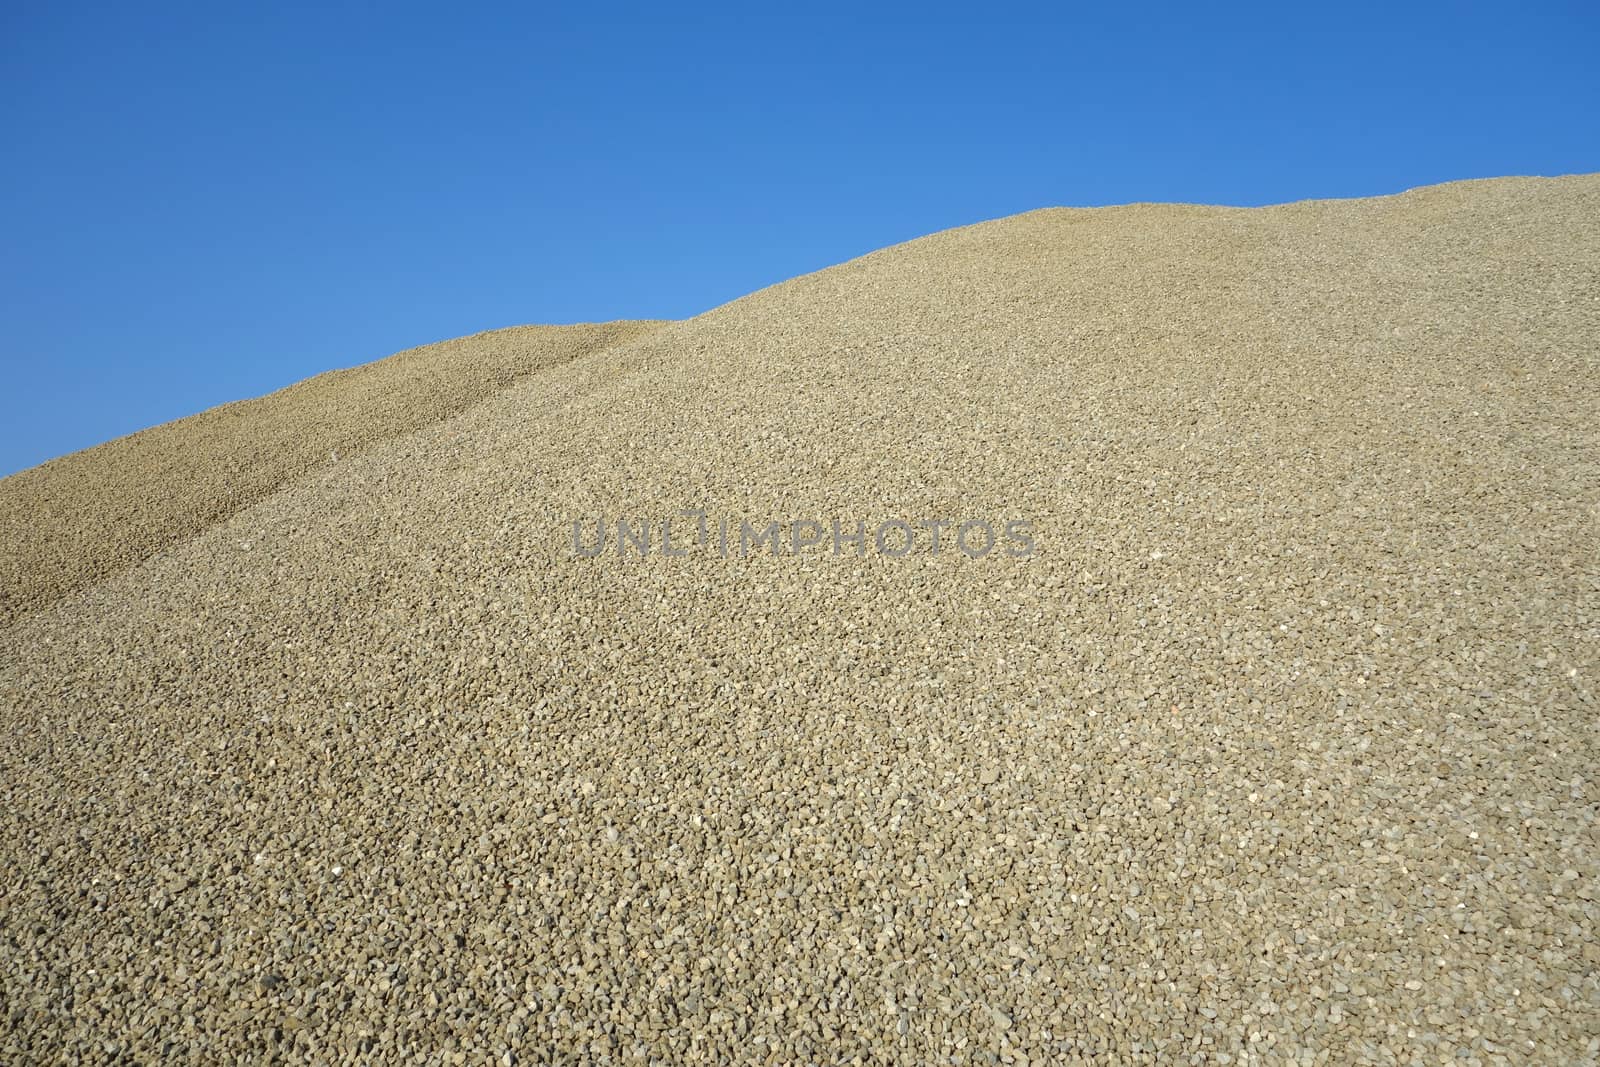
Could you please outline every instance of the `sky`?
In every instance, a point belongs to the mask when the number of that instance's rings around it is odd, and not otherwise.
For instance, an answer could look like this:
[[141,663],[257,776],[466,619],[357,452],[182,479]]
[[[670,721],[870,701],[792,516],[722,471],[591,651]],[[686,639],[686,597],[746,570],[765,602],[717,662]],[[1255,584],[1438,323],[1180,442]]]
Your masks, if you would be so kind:
[[1173,201],[1244,205],[1385,194],[1452,179],[1600,171],[1600,4],[1132,5],[699,6],[307,4],[63,4],[8,4],[0,15],[0,382],[0,475],[170,419],[424,343],[513,324],[688,317],[782,280],[942,229],[1042,207]]

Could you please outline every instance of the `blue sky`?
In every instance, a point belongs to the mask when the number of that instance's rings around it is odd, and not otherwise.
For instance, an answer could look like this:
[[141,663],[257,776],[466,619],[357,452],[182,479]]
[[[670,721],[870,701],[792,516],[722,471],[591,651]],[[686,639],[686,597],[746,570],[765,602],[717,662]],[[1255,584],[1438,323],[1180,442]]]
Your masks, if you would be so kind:
[[1313,197],[1367,196],[1463,177],[1600,171],[1600,5],[1145,5],[836,9],[805,5],[766,15],[744,5],[680,15],[675,5],[559,11],[545,5],[267,4],[248,14],[224,4],[77,5],[9,5],[0,17],[0,202],[6,235],[0,245],[0,474],[216,404],[435,340],[517,323],[688,316],[783,279],[932,231],[1045,206],[1175,200],[1250,205]]

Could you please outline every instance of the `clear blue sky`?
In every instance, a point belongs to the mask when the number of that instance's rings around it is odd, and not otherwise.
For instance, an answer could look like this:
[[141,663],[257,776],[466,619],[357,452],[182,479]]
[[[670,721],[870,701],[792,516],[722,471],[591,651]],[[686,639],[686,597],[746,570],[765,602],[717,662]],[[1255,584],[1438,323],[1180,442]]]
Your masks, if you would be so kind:
[[745,5],[680,15],[676,4],[582,15],[544,5],[263,4],[247,15],[228,4],[9,4],[0,16],[0,201],[5,233],[0,248],[0,474],[216,404],[431,341],[510,324],[689,316],[763,286],[931,231],[1044,206],[1175,200],[1250,205],[1313,197],[1365,196],[1466,177],[1600,171],[1600,4],[1187,6],[1043,4],[1035,9],[917,5],[869,15],[790,4],[791,14],[752,15]]

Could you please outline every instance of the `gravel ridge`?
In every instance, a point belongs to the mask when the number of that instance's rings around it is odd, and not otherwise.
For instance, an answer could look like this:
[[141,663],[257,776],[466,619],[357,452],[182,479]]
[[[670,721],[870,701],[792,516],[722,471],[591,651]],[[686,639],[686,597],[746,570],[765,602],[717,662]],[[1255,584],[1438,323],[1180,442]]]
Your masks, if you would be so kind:
[[323,373],[262,397],[228,404],[62,457],[0,479],[0,625],[118,571],[204,529],[317,466],[349,458],[360,449],[448,417],[535,371],[612,345],[657,327],[654,321],[524,327],[495,330],[412,349],[367,364]]

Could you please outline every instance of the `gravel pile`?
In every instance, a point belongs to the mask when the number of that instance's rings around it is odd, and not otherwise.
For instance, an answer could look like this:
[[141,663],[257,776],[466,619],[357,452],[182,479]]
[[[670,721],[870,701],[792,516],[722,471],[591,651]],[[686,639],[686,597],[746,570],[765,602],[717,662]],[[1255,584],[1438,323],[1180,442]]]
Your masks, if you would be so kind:
[[[0,1060],[358,1062],[440,1056],[445,1063],[1568,1063],[1600,1058],[1595,681],[1600,648],[1600,176],[1459,183],[1386,198],[1246,210],[1177,206],[1038,211],[897,246],[485,389],[481,402],[300,474],[114,575],[73,589],[0,630]],[[852,550],[719,552],[713,543],[574,556],[571,524],[659,523],[687,509],[734,523],[1029,522],[1032,553]],[[99,486],[143,477],[156,528],[186,531],[184,492],[111,449],[58,466],[80,517]],[[35,522],[4,482],[7,524]],[[129,558],[93,542],[94,573]]]
[[659,323],[628,322],[593,325],[514,327],[421,347],[358,367],[325,373],[264,397],[229,404],[42,464],[0,481],[0,625],[128,567],[254,503],[300,475],[351,455],[376,441],[408,433],[455,414],[533,372],[641,335]]

